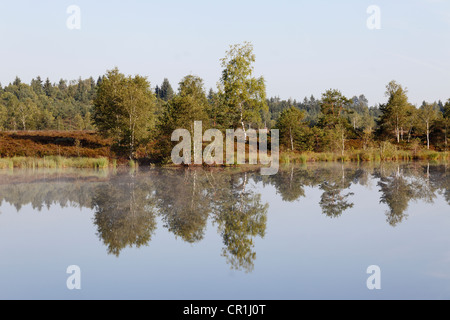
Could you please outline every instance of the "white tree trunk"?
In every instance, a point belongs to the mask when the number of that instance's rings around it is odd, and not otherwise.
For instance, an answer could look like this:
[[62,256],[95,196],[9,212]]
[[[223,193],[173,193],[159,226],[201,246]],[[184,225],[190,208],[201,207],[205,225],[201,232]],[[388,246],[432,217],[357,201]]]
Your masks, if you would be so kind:
[[294,144],[292,132],[292,128],[290,126],[290,134],[291,148],[293,152],[294,150]]

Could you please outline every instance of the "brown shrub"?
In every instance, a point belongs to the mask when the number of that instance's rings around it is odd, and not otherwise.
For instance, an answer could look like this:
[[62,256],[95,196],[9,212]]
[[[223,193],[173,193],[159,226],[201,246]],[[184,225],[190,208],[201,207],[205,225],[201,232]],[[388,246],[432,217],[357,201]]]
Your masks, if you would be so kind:
[[12,157],[16,156],[35,157],[53,156],[58,155],[66,157],[87,157],[91,158],[106,157],[110,158],[114,156],[111,151],[112,140],[108,139],[104,139],[93,131],[26,131],[24,132],[0,132],[0,157]]

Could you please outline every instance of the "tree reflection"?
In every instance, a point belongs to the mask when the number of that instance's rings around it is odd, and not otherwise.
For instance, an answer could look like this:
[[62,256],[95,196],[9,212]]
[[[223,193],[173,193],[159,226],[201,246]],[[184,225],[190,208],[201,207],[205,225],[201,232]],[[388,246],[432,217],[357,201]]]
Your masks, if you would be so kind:
[[389,208],[386,214],[388,224],[394,228],[408,218],[407,210],[411,201],[421,200],[429,203],[433,203],[436,196],[436,189],[431,182],[430,166],[408,166],[404,167],[394,164],[381,166],[377,175],[380,180],[378,184],[380,188],[381,196],[380,202],[386,204]]
[[114,180],[109,183],[98,188],[93,197],[93,202],[95,209],[95,215],[94,222],[97,227],[99,237],[108,248],[108,253],[119,256],[122,249],[135,246],[138,248],[148,244],[156,227],[156,224],[152,199],[148,197],[148,184],[143,181],[137,183],[134,178],[130,178],[123,181],[122,179]]
[[222,175],[214,182],[218,183],[215,188],[214,205],[214,220],[217,224],[225,246],[223,250],[223,255],[234,270],[244,270],[250,272],[253,270],[256,257],[256,252],[254,252],[254,238],[258,236],[264,238],[266,227],[268,204],[261,204],[261,195],[253,191],[247,189],[248,179],[249,172],[238,175]]
[[343,165],[341,167],[337,175],[335,170],[325,170],[320,176],[326,180],[320,185],[320,188],[323,192],[320,203],[320,207],[322,208],[323,214],[331,218],[336,218],[341,216],[347,209],[353,208],[354,204],[349,201],[349,198],[355,194],[349,192],[344,194],[344,190],[350,188],[355,173],[355,169],[347,173]]
[[390,225],[394,227],[401,223],[407,216],[406,211],[409,205],[409,201],[414,197],[414,191],[404,177],[400,175],[392,175],[394,176],[382,177],[378,185],[381,189],[382,196],[381,197],[381,203],[384,203],[388,205],[389,209],[387,213],[387,221]]
[[211,210],[211,200],[207,197],[208,191],[208,184],[205,178],[205,173],[202,169],[186,170],[172,170],[164,171],[154,176],[155,190],[155,195],[158,211],[164,222],[167,229],[185,241],[191,243],[196,243],[203,239],[208,217]]
[[290,202],[296,201],[305,196],[304,183],[305,185],[306,180],[303,174],[307,171],[293,167],[288,168],[284,168],[280,169],[278,174],[270,177],[271,181],[277,191],[277,193],[281,195],[283,201]]
[[[108,175],[88,173],[79,174],[39,173],[8,174],[0,172],[0,202],[10,203],[19,211],[28,204],[37,212],[52,206],[87,208],[94,211],[94,223],[97,229],[97,235],[106,247],[109,254],[119,256],[126,247],[141,247],[149,244],[156,229],[158,217],[170,233],[188,243],[195,244],[204,240],[209,220],[216,228],[223,244],[222,254],[232,269],[250,272],[254,269],[257,253],[254,240],[266,236],[268,204],[264,202],[258,190],[259,186],[272,186],[283,202],[307,201],[306,193],[307,187],[321,192],[319,204],[323,214],[331,218],[341,217],[346,211],[354,207],[351,189],[356,184],[367,187],[378,186],[380,193],[380,202],[387,205],[387,222],[394,227],[405,221],[411,201],[424,201],[432,204],[440,193],[450,205],[450,174],[447,165],[434,165],[414,163],[407,164],[384,163],[380,165],[328,164],[282,167],[276,176],[262,177],[258,171],[241,168],[214,169],[190,168],[144,170],[133,174],[121,172]],[[298,203],[299,212],[303,206]]]
[[348,198],[355,194],[351,193],[343,194],[343,189],[339,183],[329,182],[324,182],[319,188],[324,191],[321,197],[320,206],[322,210],[325,215],[331,218],[336,218],[341,216],[343,212],[351,208],[353,208],[354,204],[348,201]]
[[447,163],[446,165],[432,166],[427,168],[429,183],[432,187],[435,192],[434,195],[438,192],[442,195],[450,206],[450,171]]

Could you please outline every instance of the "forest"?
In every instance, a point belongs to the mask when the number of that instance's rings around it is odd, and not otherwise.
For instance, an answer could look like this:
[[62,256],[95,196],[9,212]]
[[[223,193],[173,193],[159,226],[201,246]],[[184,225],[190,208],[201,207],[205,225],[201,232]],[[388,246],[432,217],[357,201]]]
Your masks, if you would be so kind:
[[[425,101],[418,107],[409,102],[407,88],[392,80],[386,87],[386,101],[371,107],[363,93],[348,98],[337,89],[325,90],[321,97],[305,97],[303,101],[289,100],[266,96],[266,78],[254,75],[255,54],[251,42],[231,46],[221,61],[222,73],[217,88],[206,89],[202,79],[195,75],[188,75],[181,80],[175,90],[167,79],[153,87],[147,77],[123,75],[117,68],[107,71],[105,75],[70,81],[62,79],[55,83],[37,76],[29,84],[23,83],[19,77],[7,85],[0,85],[0,157],[29,156],[39,157],[52,155],[102,157],[138,160],[145,159],[153,163],[170,163],[170,152],[175,144],[171,140],[171,135],[174,130],[182,128],[192,132],[194,121],[203,121],[204,130],[215,128],[222,130],[231,129],[280,129],[282,161],[358,160],[364,161],[420,158],[421,154],[433,160],[448,159],[448,130],[450,122],[450,101]],[[43,149],[33,154],[34,146],[23,146],[32,140]]]

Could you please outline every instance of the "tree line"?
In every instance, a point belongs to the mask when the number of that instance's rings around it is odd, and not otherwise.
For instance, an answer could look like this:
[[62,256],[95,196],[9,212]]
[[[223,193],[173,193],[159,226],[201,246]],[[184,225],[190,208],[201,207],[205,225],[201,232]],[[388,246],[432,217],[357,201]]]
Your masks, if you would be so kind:
[[101,82],[101,77],[96,81],[92,78],[75,81],[68,81],[61,79],[57,84],[51,83],[48,78],[44,81],[39,76],[31,80],[30,84],[23,83],[19,77],[16,77],[14,81],[8,85],[4,87],[0,84],[0,130],[6,131],[27,130],[93,130],[94,128],[91,118],[94,97]]
[[173,145],[170,138],[173,131],[181,128],[189,130],[193,134],[193,121],[203,121],[203,129],[247,129],[275,128],[280,130],[281,144],[285,151],[333,152],[343,154],[350,149],[365,149],[377,147],[382,141],[389,141],[405,148],[420,148],[448,150],[448,131],[450,115],[450,99],[446,102],[424,102],[420,107],[412,105],[408,100],[408,90],[393,80],[386,87],[386,103],[370,107],[365,95],[360,95],[349,98],[336,89],[327,90],[319,99],[312,96],[300,102],[293,100],[282,100],[276,97],[266,98],[265,78],[254,76],[255,57],[251,43],[232,45],[221,62],[222,74],[216,90],[210,89],[207,93],[202,79],[194,74],[182,78],[176,92],[167,79],[153,89],[148,79],[139,75],[133,77],[124,75],[116,67],[94,81],[92,77],[86,80],[70,81],[60,80],[57,85],[38,77],[29,84],[23,84],[19,78],[4,88],[0,84],[0,130],[96,130],[102,135],[113,138],[116,148],[131,158],[152,158],[162,162],[167,160]]

